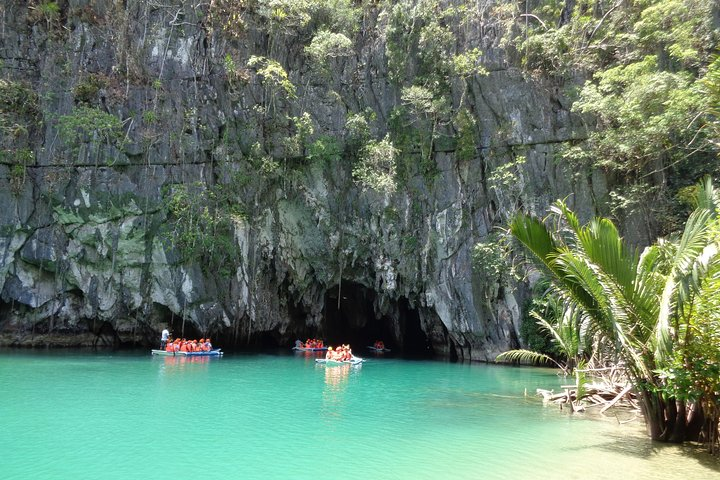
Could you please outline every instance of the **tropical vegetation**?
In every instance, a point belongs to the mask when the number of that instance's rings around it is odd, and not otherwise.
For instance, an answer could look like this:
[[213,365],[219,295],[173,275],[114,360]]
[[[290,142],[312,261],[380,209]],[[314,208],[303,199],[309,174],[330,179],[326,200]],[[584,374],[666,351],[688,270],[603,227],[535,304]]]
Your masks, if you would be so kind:
[[[651,437],[656,440],[675,442],[701,440],[713,446],[717,444],[720,400],[720,314],[716,307],[720,301],[720,257],[720,221],[718,217],[720,194],[707,177],[696,189],[696,207],[689,217],[682,232],[662,239],[640,251],[625,242],[613,222],[605,218],[595,218],[584,226],[564,202],[558,202],[547,220],[519,213],[511,222],[511,232],[530,252],[535,264],[550,276],[552,291],[563,301],[562,310],[549,330],[557,332],[570,325],[571,336],[560,334],[557,338],[576,338],[580,345],[587,345],[583,338],[593,337],[598,343],[592,348],[612,353],[615,362],[622,365],[642,400],[641,406]],[[563,351],[567,359],[579,351]],[[582,354],[586,359],[593,352],[586,350]]]
[[[718,106],[720,102],[720,61],[717,57],[720,34],[717,3],[704,0],[541,0],[498,7],[506,19],[505,43],[515,48],[523,69],[531,76],[544,77],[549,75],[563,81],[570,80],[566,93],[573,103],[572,110],[583,118],[587,128],[587,138],[566,142],[558,158],[583,173],[599,168],[613,179],[614,185],[607,200],[609,213],[621,221],[640,214],[650,228],[665,234],[680,228],[684,216],[677,200],[678,192],[705,174],[718,174]],[[646,207],[653,204],[652,213]]]

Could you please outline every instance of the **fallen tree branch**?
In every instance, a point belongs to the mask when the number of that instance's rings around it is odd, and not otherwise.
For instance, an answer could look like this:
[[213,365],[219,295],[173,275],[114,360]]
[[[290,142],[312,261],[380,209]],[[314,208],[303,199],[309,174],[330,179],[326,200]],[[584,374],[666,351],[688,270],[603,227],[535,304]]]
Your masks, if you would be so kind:
[[614,405],[622,398],[632,389],[632,385],[628,384],[617,396],[603,407],[600,411],[600,413],[603,413]]

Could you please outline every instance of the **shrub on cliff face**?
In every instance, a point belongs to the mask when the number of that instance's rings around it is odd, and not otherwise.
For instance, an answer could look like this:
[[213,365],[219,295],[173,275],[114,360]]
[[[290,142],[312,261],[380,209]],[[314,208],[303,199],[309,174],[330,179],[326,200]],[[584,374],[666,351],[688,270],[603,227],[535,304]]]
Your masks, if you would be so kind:
[[33,125],[37,123],[40,114],[37,95],[31,87],[21,82],[0,79],[0,147],[11,144],[19,139],[27,138]]
[[360,159],[352,169],[352,174],[355,181],[364,189],[371,189],[381,193],[385,193],[390,194],[395,192],[396,188],[396,164],[395,160],[397,151],[387,136],[382,140],[378,141],[372,140],[364,147],[360,155]]
[[238,248],[235,238],[235,225],[244,221],[246,215],[244,209],[236,200],[228,186],[218,185],[210,188],[200,183],[192,185],[175,185],[168,190],[165,205],[169,222],[165,231],[165,238],[179,253],[183,262],[192,261],[200,264],[206,274],[219,274],[223,277],[230,277],[237,262]]
[[105,79],[98,75],[90,74],[84,79],[78,82],[73,89],[73,93],[76,104],[88,106],[92,106],[96,102],[99,91],[107,87],[107,83]]
[[81,144],[92,143],[100,145],[120,147],[124,138],[123,126],[121,120],[117,117],[99,109],[85,106],[74,107],[72,113],[60,116],[58,120],[58,131],[60,139],[76,153]]
[[252,55],[248,61],[248,66],[256,69],[257,74],[261,77],[261,83],[272,90],[273,94],[282,94],[288,98],[295,98],[296,92],[296,88],[290,81],[287,73],[280,63],[275,60],[261,56],[256,56]]
[[328,58],[347,56],[352,53],[352,42],[346,35],[339,33],[335,33],[325,30],[320,30],[313,38],[310,44],[305,48],[305,52],[316,62],[321,63],[325,63]]
[[319,28],[350,35],[357,31],[362,10],[351,0],[215,0],[208,5],[208,16],[210,23],[214,28],[222,30],[226,34],[237,39],[245,33],[247,27],[246,20],[249,15],[257,15],[264,21],[271,36],[270,53],[273,53],[274,39],[282,35],[294,35],[311,25]]
[[28,116],[32,116],[38,114],[38,96],[29,86],[20,82],[3,79],[0,79],[0,114],[14,114]]
[[479,242],[474,245],[472,251],[473,269],[474,273],[478,275],[481,283],[494,286],[507,284],[508,280],[515,276],[515,269],[510,258],[510,250],[508,242],[507,234],[492,232],[484,240]]

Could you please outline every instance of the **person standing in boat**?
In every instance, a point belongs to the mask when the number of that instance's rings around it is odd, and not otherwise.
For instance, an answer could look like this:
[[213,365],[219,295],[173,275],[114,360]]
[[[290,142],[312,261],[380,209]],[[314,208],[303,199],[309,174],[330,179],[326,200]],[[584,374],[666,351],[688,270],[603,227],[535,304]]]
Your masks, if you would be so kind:
[[161,336],[161,349],[165,349],[167,343],[170,336],[170,331],[166,328],[165,327],[162,331]]

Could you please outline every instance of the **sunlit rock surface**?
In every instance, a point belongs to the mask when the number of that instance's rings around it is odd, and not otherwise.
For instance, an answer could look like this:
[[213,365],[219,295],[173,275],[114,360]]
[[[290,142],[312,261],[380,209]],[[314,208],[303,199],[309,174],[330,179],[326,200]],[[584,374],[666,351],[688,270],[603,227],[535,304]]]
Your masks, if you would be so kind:
[[[316,136],[331,135],[343,147],[347,115],[370,109],[378,119],[370,125],[374,139],[384,138],[392,109],[401,104],[399,87],[388,79],[383,20],[370,14],[354,39],[354,54],[331,60],[331,78],[317,74],[304,51],[310,32],[275,36],[270,53],[262,21],[248,12],[240,39],[230,39],[219,29],[211,29],[197,3],[174,0],[164,7],[137,0],[123,2],[74,0],[60,3],[61,15],[46,22],[28,9],[27,2],[11,1],[0,7],[2,77],[29,85],[36,91],[39,114],[17,138],[2,138],[2,147],[7,151],[31,150],[33,159],[19,176],[13,159],[0,162],[0,342],[7,344],[153,344],[164,326],[188,337],[212,336],[216,343],[228,347],[291,345],[295,338],[322,337],[331,342],[352,342],[359,347],[378,338],[407,354],[440,354],[455,358],[490,360],[499,352],[518,345],[518,327],[528,288],[523,282],[481,279],[472,269],[472,248],[519,208],[542,214],[553,200],[564,197],[584,219],[594,214],[607,193],[607,180],[599,173],[576,177],[554,158],[559,143],[584,136],[580,120],[570,113],[569,104],[553,81],[528,78],[512,65],[492,28],[465,32],[462,42],[483,47],[486,75],[469,77],[466,93],[462,84],[452,84],[451,104],[462,102],[475,119],[476,154],[461,160],[452,142],[434,149],[431,174],[418,167],[391,194],[362,189],[352,180],[350,158],[317,163],[285,155],[284,141],[296,132],[287,118],[309,113]],[[233,187],[245,213],[233,226],[237,257],[222,271],[199,258],[184,259],[168,234],[167,191],[177,184],[225,185]],[[59,139],[58,117],[71,114],[90,78],[101,80],[82,101],[121,120],[121,139],[86,138],[74,149]],[[271,93],[246,65],[251,54],[276,58],[297,89],[295,100]],[[497,168],[525,157],[508,189],[490,188],[488,178]],[[278,161],[279,174],[264,175],[251,157],[254,143],[265,142],[267,153]],[[231,78],[225,68],[228,54],[243,78]],[[632,227],[636,242],[642,242],[649,232]],[[238,171],[247,179],[237,185]]]

